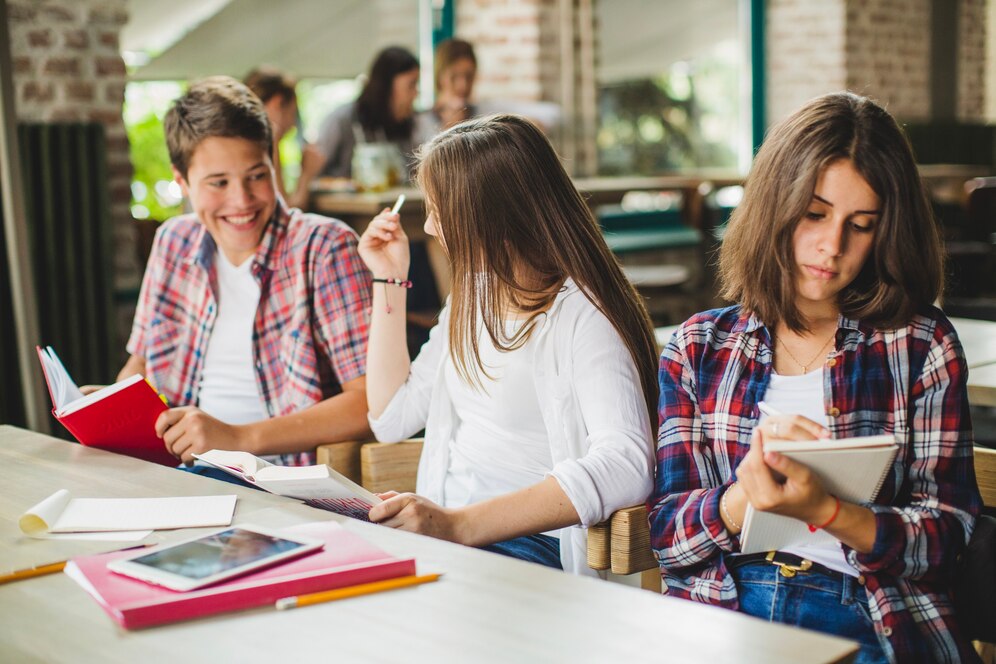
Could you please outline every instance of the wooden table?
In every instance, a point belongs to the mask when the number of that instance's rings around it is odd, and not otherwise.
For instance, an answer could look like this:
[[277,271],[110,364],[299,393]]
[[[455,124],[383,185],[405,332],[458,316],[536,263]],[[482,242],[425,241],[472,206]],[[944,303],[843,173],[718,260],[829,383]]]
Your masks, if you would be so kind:
[[968,390],[970,403],[975,406],[996,407],[996,364],[988,364],[984,366],[969,369]]
[[[626,193],[634,191],[680,191],[683,198],[683,217],[688,225],[698,228],[703,227],[702,210],[702,198],[711,188],[740,184],[744,178],[734,172],[723,170],[702,170],[687,173],[651,176],[574,178],[573,182],[592,208],[600,205],[620,203]],[[322,180],[318,180],[311,194],[310,207],[312,211],[341,219],[361,230],[367,221],[386,207],[391,207],[401,192],[407,196],[401,214],[406,233],[415,240],[423,238],[422,224],[424,220],[424,195],[416,188],[392,189],[381,192],[350,193],[324,188]]]
[[996,322],[963,318],[950,318],[954,326],[964,350],[967,362],[970,369],[996,363]]
[[[283,612],[265,608],[133,632],[122,631],[71,579],[59,573],[0,586],[0,660],[57,662],[252,661],[443,662],[448,661],[515,662],[634,662],[652,659],[713,664],[720,661],[771,663],[844,662],[857,651],[854,643],[596,579],[577,577],[466,547],[346,519],[293,501],[65,442],[8,426],[0,426],[0,564],[5,570],[47,562],[101,548],[97,545],[29,539],[18,533],[17,515],[61,487],[80,497],[196,495],[238,493],[236,523],[254,522],[273,527],[318,520],[335,520],[395,555],[416,557],[419,573],[441,571],[444,579],[433,584]],[[191,530],[156,534],[163,539],[189,537]]]

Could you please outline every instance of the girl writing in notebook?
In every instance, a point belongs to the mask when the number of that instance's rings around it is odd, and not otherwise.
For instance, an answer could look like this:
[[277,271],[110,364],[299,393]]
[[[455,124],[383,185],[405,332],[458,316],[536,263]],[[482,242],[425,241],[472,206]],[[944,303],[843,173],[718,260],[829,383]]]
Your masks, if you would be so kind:
[[411,363],[406,347],[405,301],[409,261],[408,242],[396,215],[386,211],[375,218],[361,238],[360,252],[375,278],[367,369],[370,424],[379,441],[398,441],[425,429],[425,441],[417,479],[417,494],[394,495],[369,512],[373,521],[581,573],[587,570],[585,526],[600,522],[618,508],[644,501],[652,486],[653,431],[656,426],[656,351],[652,328],[643,305],[604,242],[596,222],[540,130],[523,118],[507,115],[464,122],[424,145],[417,167],[417,181],[426,196],[425,231],[439,241],[448,255],[452,276],[451,295],[419,356]]
[[[948,582],[955,558],[968,540],[981,504],[974,478],[964,356],[952,324],[932,304],[942,291],[943,271],[940,239],[909,145],[895,121],[880,107],[863,97],[842,93],[817,98],[773,129],[756,157],[742,200],[731,219],[719,257],[723,295],[737,305],[696,315],[681,326],[662,351],[656,486],[649,503],[651,534],[667,593],[860,641],[858,662],[959,661],[974,656],[954,617]],[[875,434],[894,434],[900,449],[874,504],[851,504],[828,493],[807,467],[764,449],[765,440],[856,437]],[[739,539],[748,505],[800,520],[833,536],[837,544],[741,556]],[[757,405],[762,399],[774,409],[763,419]]]

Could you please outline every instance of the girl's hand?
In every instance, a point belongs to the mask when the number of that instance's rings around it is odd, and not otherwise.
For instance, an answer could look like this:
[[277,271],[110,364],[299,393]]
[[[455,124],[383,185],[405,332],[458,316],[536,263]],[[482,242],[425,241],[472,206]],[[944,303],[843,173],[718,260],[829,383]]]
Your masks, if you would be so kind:
[[399,214],[393,214],[386,208],[372,220],[360,239],[358,249],[360,256],[375,278],[385,278],[406,279],[408,274],[410,259],[408,239],[401,226]]
[[463,98],[451,97],[437,104],[435,108],[436,112],[440,119],[442,128],[446,129],[469,118],[469,113],[468,100]]
[[[836,508],[836,499],[826,491],[818,477],[806,466],[777,453],[764,451],[764,440],[771,436],[759,426],[752,435],[751,448],[736,470],[737,479],[749,502],[755,509],[791,517],[812,524],[824,524]],[[779,437],[783,433],[779,428]]]
[[755,434],[762,429],[766,440],[813,440],[830,437],[830,432],[826,427],[800,415],[780,415],[768,415],[761,425],[755,429]]
[[457,510],[444,508],[423,497],[410,493],[394,494],[394,492],[380,495],[386,500],[371,509],[369,513],[370,521],[376,523],[398,529],[421,534],[449,541],[460,542],[459,514]]

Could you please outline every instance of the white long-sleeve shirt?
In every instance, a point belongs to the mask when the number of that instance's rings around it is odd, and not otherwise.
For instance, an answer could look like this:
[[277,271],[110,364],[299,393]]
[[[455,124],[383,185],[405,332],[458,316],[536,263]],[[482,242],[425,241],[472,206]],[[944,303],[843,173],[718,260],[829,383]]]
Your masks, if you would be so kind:
[[[556,478],[580,517],[580,527],[565,528],[560,534],[562,564],[567,572],[595,575],[586,564],[587,534],[585,528],[603,521],[615,510],[643,502],[652,489],[654,438],[637,368],[625,344],[610,322],[584,295],[570,279],[533,332],[535,347],[534,373],[538,401],[548,435],[553,466],[549,474]],[[425,428],[425,440],[417,478],[417,492],[439,504],[445,504],[445,488],[455,416],[443,372],[449,351],[447,306],[412,366],[408,377],[379,418],[369,418],[376,438],[384,443],[402,440]]]

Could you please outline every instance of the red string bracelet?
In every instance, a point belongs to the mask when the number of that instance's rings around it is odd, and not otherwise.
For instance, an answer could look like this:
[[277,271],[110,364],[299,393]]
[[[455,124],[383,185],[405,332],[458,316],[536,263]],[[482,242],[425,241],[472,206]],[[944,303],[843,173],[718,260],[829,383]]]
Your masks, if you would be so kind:
[[388,302],[387,289],[387,285],[395,285],[402,288],[411,289],[413,284],[411,280],[405,280],[393,278],[373,278],[372,283],[380,283],[384,284],[385,299],[386,305],[386,312],[389,314],[393,311]]
[[834,496],[836,502],[834,511],[830,518],[826,522],[821,525],[807,524],[810,533],[814,533],[818,530],[822,530],[829,526],[834,522],[838,515],[840,510],[841,502],[838,497]]

